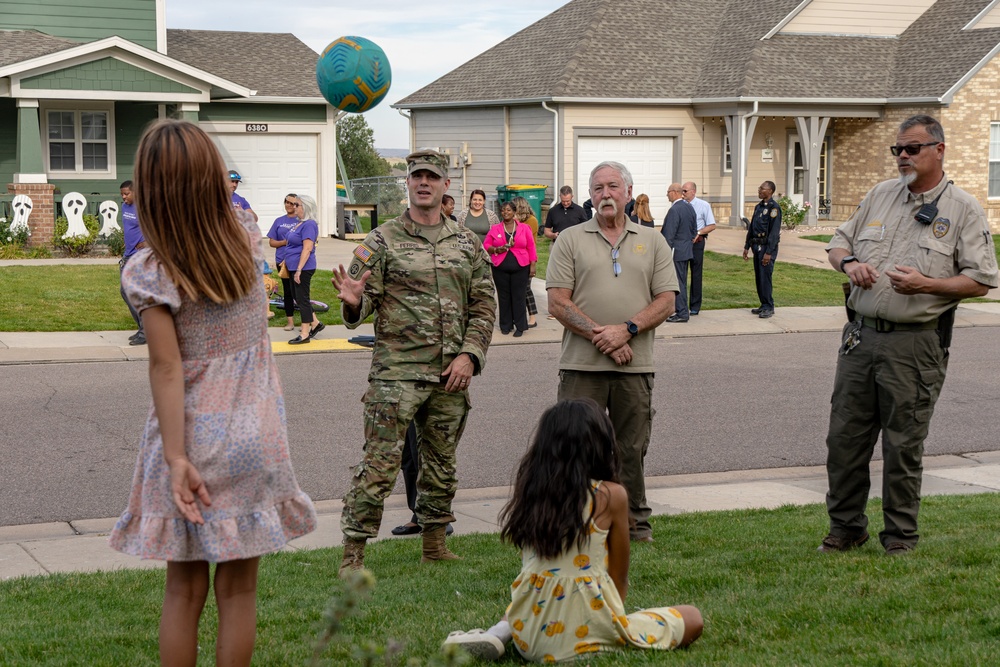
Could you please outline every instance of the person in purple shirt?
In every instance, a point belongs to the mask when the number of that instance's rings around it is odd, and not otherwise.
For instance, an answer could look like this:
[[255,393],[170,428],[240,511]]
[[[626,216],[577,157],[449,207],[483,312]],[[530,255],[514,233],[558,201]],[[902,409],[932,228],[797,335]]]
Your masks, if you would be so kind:
[[[280,268],[280,264],[285,258],[287,242],[286,238],[289,231],[299,224],[299,220],[296,215],[298,199],[296,194],[290,193],[284,197],[285,215],[276,218],[267,234],[270,247],[275,248],[275,267]],[[294,304],[291,272],[288,278],[281,278],[283,291],[284,307],[287,323],[283,330],[290,331],[294,330]]]
[[295,301],[298,305],[301,317],[300,335],[288,342],[292,345],[308,343],[326,327],[316,316],[311,308],[310,297],[310,283],[316,268],[315,245],[318,238],[318,226],[315,220],[317,204],[312,197],[299,195],[295,204],[296,215],[300,222],[287,232],[284,260],[291,278],[290,283]]
[[[140,249],[146,246],[145,240],[140,228],[135,206],[131,180],[126,180],[120,184],[122,225],[124,236],[125,247],[123,256],[119,263],[120,274],[131,257]],[[140,315],[129,301],[122,285],[120,293],[128,308],[131,315],[137,326],[137,332],[129,337],[130,346],[146,345],[146,339]]]
[[244,198],[235,192],[242,180],[241,175],[235,170],[230,170],[228,173],[232,193],[231,200],[234,207],[240,209],[247,211],[252,214],[255,222],[259,219],[257,215],[253,210],[249,202]]

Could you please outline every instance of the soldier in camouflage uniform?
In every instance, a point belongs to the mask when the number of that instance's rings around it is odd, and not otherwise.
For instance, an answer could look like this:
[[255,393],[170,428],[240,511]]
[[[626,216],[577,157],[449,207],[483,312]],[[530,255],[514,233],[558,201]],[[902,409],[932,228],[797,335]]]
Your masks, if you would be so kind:
[[458,558],[443,545],[446,525],[455,520],[450,508],[457,488],[456,451],[470,408],[468,390],[472,377],[481,372],[494,326],[496,306],[490,264],[476,234],[446,218],[441,211],[441,199],[449,184],[446,156],[425,149],[407,156],[407,184],[411,206],[399,217],[378,227],[356,248],[351,266],[334,270],[333,285],[339,290],[344,324],[353,329],[374,312],[376,340],[365,403],[365,456],[354,472],[351,488],[345,497],[341,522],[345,547],[341,572],[362,567],[365,540],[378,535],[385,497],[392,491],[399,468],[408,422],[416,420],[420,458],[416,512],[423,531],[423,561]]

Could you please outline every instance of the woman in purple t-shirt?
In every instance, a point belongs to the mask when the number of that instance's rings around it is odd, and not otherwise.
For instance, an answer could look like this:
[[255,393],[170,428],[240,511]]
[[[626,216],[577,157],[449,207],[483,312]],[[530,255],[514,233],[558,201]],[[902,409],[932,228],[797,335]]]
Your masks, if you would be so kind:
[[[284,204],[286,215],[277,218],[272,225],[267,235],[270,247],[275,248],[275,267],[279,268],[285,256],[287,243],[286,239],[288,232],[300,222],[296,214],[298,200],[297,195],[290,193],[284,197]],[[290,331],[294,330],[294,303],[291,272],[288,278],[281,278],[283,291],[284,307],[287,323],[283,330]]]
[[310,298],[310,283],[316,268],[315,247],[318,236],[318,226],[315,220],[316,210],[316,203],[313,198],[306,196],[298,196],[296,203],[296,215],[300,222],[289,230],[285,238],[286,242],[284,260],[291,278],[290,283],[295,301],[298,305],[301,318],[300,335],[288,342],[293,345],[309,343],[325,326],[315,315],[311,307]]

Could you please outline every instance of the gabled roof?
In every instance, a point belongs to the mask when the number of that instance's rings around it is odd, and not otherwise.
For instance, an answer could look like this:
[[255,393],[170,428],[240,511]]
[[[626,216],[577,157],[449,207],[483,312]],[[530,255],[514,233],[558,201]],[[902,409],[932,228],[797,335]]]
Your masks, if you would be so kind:
[[167,29],[167,52],[170,57],[256,90],[259,97],[321,98],[315,77],[315,66],[318,55],[291,33],[260,33]]
[[740,98],[846,101],[903,101],[907,99],[946,99],[963,80],[978,69],[1000,46],[1000,28],[961,30],[984,9],[985,0],[939,0],[896,38],[871,38],[855,36],[781,34],[762,39],[801,4],[801,0],[575,0],[393,105],[405,108],[451,104],[579,99],[704,101]]
[[[212,97],[250,97],[254,92],[232,81],[167,56],[117,36],[86,42],[67,42],[61,49],[51,50],[27,59],[23,58],[0,66],[0,78],[8,77],[18,79],[108,57],[119,58],[155,73],[177,79],[192,88],[194,94],[184,93],[178,96],[208,101],[207,96],[210,88]],[[141,93],[119,91],[113,95],[126,99],[140,99]],[[28,30],[19,35],[30,40],[35,39]],[[73,91],[72,96],[80,99],[79,91]],[[101,91],[103,95],[108,95],[107,91]]]
[[50,56],[54,62],[63,51],[68,58],[80,52],[115,48],[147,57],[162,64],[178,66],[188,74],[199,70],[207,81],[218,88],[231,89],[234,83],[239,95],[245,97],[255,90],[255,97],[322,99],[315,80],[315,65],[318,55],[291,33],[257,33],[171,29],[167,31],[168,52],[166,56],[116,37],[85,43],[51,36],[35,31],[0,31],[0,69],[16,69],[19,64]]

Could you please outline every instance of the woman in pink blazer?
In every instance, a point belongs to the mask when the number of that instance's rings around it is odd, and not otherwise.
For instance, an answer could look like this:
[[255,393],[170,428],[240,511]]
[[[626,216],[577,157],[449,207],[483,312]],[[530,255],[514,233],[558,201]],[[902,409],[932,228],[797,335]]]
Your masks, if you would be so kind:
[[492,271],[497,292],[499,307],[499,321],[501,332],[506,335],[514,329],[514,337],[520,337],[528,327],[525,306],[526,291],[536,271],[537,256],[534,235],[529,226],[516,220],[514,203],[503,203],[501,210],[502,222],[491,227],[484,241],[484,246],[493,263]]

